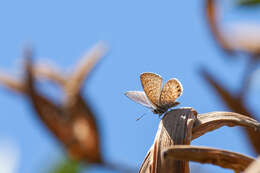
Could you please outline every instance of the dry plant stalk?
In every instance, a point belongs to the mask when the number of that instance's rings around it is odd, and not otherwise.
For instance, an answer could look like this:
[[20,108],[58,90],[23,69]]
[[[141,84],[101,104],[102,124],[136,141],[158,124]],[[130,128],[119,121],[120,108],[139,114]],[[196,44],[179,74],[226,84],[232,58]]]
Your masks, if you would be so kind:
[[163,160],[161,153],[162,150],[173,145],[190,144],[192,131],[192,127],[196,116],[196,112],[191,108],[184,108],[180,109],[175,109],[166,113],[160,123],[158,129],[154,142],[154,143],[148,152],[140,168],[139,173],[148,173],[169,172],[188,173],[189,169],[188,162],[184,161],[177,161],[167,160],[163,166],[162,162]]
[[221,150],[213,148],[205,147],[194,146],[184,145],[176,145],[166,149],[163,153],[164,158],[172,158],[178,160],[193,161],[203,163],[209,163],[220,166],[221,167],[235,170],[237,172],[241,172],[245,170],[254,160],[253,158],[237,153],[228,151],[226,150]]
[[254,162],[250,164],[248,168],[243,172],[245,173],[260,173],[260,157],[258,157]]
[[[195,139],[206,133],[217,129],[223,126],[227,126],[231,127],[236,126],[242,126],[255,131],[260,131],[260,123],[253,119],[237,113],[227,112],[214,112],[197,115],[196,111],[191,108],[182,108],[178,109],[175,109],[166,113],[159,125],[157,133],[155,138],[154,143],[148,152],[139,170],[140,173],[162,173],[168,172],[185,173],[189,173],[188,160],[203,162],[204,163],[211,163],[226,168],[232,169],[237,172],[243,171],[254,159],[237,153],[228,152],[221,150],[210,148],[197,148],[189,146],[191,140]],[[194,156],[194,152],[200,153],[200,156]],[[177,148],[177,151],[173,150]],[[221,158],[224,160],[219,160]],[[216,153],[218,154],[211,154]]]

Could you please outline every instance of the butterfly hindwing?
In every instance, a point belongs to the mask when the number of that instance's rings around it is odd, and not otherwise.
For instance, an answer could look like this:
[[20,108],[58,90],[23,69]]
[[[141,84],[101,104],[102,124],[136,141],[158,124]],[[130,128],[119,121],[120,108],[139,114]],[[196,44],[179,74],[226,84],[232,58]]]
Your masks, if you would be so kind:
[[158,107],[160,103],[160,101],[159,103],[161,91],[162,85],[162,79],[159,75],[152,73],[143,73],[140,75],[140,79],[145,93],[148,98],[153,105],[155,105],[155,107]]
[[168,107],[169,108],[175,105],[175,101],[182,93],[183,89],[181,83],[175,78],[168,80],[165,84],[161,92],[160,99],[160,106],[164,107]]

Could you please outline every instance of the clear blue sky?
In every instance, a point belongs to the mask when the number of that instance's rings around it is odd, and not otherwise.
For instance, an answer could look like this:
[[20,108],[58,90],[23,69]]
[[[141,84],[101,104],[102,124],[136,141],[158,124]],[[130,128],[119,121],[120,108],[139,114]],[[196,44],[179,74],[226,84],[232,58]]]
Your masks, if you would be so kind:
[[[109,52],[94,73],[84,90],[84,94],[90,99],[97,112],[102,136],[102,144],[105,158],[113,162],[121,162],[134,167],[139,167],[152,143],[160,120],[147,109],[129,100],[123,93],[129,90],[142,90],[139,78],[140,73],[148,71],[158,73],[166,80],[173,77],[178,78],[183,84],[184,92],[179,100],[182,107],[192,107],[200,113],[215,111],[223,111],[227,110],[213,91],[199,75],[198,71],[200,66],[204,65],[231,89],[237,89],[246,59],[241,58],[235,61],[225,59],[223,53],[216,47],[207,27],[203,13],[204,1],[174,1],[170,0],[160,1],[137,0],[125,1],[114,0],[104,1],[97,0],[93,1],[35,1],[31,0],[17,1],[0,1],[0,68],[14,74],[22,70],[20,64],[23,45],[30,42],[36,50],[37,61],[44,59],[58,65],[62,69],[69,69],[76,63],[84,52],[98,41],[103,40],[109,44]],[[24,172],[31,173],[36,172],[40,169],[46,169],[50,163],[57,161],[63,152],[58,144],[35,117],[26,99],[21,96],[6,92],[1,86],[0,91],[0,146],[10,142],[17,152],[15,152],[18,157],[16,172]],[[192,145],[200,145],[227,149],[253,156],[252,152],[249,148],[245,136],[240,128],[228,128],[224,127],[193,141]],[[249,15],[243,10],[242,14],[232,9],[230,4],[226,4],[227,9],[233,13],[226,21],[238,20],[244,14]],[[213,166],[201,165],[203,170],[210,172],[232,172]],[[247,102],[251,105],[259,106],[256,98],[250,97]],[[250,96],[259,95],[259,87],[254,87],[250,92]],[[148,114],[142,119],[136,123],[135,119],[144,113]],[[92,169],[92,172],[103,172],[99,169]]]

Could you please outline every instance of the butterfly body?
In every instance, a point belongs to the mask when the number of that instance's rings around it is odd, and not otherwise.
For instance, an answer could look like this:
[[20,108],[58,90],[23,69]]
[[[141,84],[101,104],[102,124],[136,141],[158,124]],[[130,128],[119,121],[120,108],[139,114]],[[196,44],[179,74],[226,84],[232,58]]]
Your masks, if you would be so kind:
[[152,73],[141,73],[140,78],[144,91],[129,91],[124,94],[129,97],[132,100],[142,105],[151,109],[153,113],[161,115],[166,112],[170,108],[178,105],[180,103],[175,101],[182,93],[183,89],[181,84],[178,80],[174,78],[169,80],[165,83],[164,87],[162,89],[162,79],[159,75]]
[[162,107],[157,107],[157,108],[152,110],[153,113],[155,114],[159,114],[159,116],[168,111],[168,109],[169,109],[176,106],[180,104],[179,102],[175,102],[175,104],[170,107],[166,106]]

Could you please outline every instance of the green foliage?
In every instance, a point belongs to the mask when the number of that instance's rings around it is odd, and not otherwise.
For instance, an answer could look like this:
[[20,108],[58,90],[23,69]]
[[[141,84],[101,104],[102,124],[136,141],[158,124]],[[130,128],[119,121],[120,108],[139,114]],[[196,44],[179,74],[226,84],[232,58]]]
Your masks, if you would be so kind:
[[260,3],[260,0],[239,0],[238,3],[239,6],[242,7],[259,7]]
[[54,166],[54,168],[49,172],[52,173],[80,173],[81,169],[81,167],[79,163],[79,162],[74,161],[69,159],[68,159],[61,161],[61,162]]

